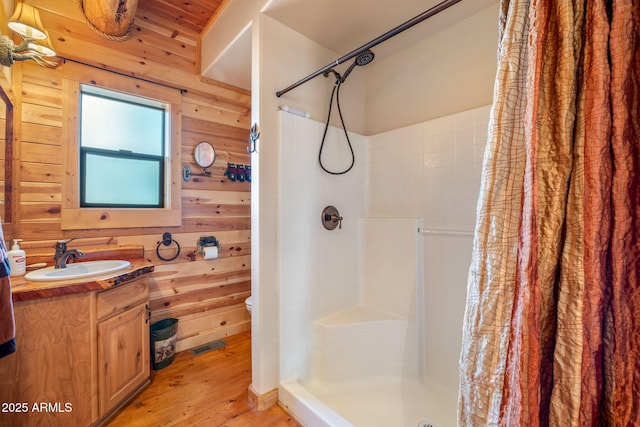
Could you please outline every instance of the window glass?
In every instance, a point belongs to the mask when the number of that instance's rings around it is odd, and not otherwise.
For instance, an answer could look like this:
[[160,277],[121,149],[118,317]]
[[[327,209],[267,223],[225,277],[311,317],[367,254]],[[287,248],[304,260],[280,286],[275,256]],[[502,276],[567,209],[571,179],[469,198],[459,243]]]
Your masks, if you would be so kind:
[[155,160],[135,159],[123,157],[118,157],[88,152],[81,163],[86,169],[84,178],[85,188],[81,198],[81,204],[88,207],[93,206],[161,207],[163,193],[161,183],[158,179],[161,173],[162,163],[161,159]]
[[80,105],[80,207],[148,207],[153,208],[164,207],[165,163],[165,144],[167,107],[161,103],[143,98],[89,86],[82,86]]
[[81,146],[86,147],[102,148],[114,150],[127,150],[147,154],[162,155],[164,128],[164,111],[157,108],[99,96],[83,92],[81,102],[82,113],[81,122]]

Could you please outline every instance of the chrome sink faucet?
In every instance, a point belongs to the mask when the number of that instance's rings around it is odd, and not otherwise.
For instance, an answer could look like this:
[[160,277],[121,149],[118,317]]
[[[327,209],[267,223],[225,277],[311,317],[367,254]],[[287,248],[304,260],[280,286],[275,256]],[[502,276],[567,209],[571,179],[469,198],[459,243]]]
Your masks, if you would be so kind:
[[73,256],[79,258],[86,256],[81,250],[75,249],[67,250],[67,243],[68,243],[75,239],[75,237],[67,241],[61,240],[57,242],[55,248],[54,263],[56,269],[62,268],[66,268],[68,259]]

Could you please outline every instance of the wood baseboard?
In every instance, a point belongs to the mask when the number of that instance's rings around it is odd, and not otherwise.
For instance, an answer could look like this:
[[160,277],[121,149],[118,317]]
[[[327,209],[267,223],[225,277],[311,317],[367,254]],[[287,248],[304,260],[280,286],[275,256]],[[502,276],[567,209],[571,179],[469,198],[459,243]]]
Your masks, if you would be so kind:
[[250,405],[259,411],[263,411],[268,409],[276,405],[278,401],[279,393],[278,387],[264,394],[260,394],[255,391],[250,384],[248,388],[248,398]]

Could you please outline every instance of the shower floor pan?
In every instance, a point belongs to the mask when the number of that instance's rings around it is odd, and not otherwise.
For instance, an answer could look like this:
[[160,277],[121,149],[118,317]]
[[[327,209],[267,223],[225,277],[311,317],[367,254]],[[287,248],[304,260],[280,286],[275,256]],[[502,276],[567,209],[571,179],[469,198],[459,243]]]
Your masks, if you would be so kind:
[[456,427],[456,394],[451,390],[440,388],[435,384],[424,384],[418,380],[417,359],[417,344],[407,337],[415,337],[415,323],[388,314],[365,306],[360,306],[319,319],[313,326],[313,349],[311,371],[307,380],[291,379],[280,384],[280,400],[306,427],[414,427],[430,425],[434,427]]
[[404,381],[400,383],[395,379],[372,378],[358,383],[344,383],[338,387],[334,386],[306,385],[294,380],[285,381],[280,386],[280,401],[307,427],[417,427],[425,422],[435,427],[456,427],[456,406],[451,404],[451,400],[443,396],[443,391],[417,382]]

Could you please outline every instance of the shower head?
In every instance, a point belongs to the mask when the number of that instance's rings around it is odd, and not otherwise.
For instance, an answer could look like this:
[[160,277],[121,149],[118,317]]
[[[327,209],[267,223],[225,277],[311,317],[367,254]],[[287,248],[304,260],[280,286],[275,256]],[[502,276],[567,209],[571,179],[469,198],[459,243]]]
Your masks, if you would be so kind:
[[374,58],[375,57],[374,53],[370,50],[366,50],[358,55],[356,58],[355,62],[358,66],[362,66],[366,65],[371,62]]
[[356,58],[354,62],[346,71],[342,77],[340,81],[343,83],[356,65],[363,66],[369,64],[374,58],[374,53],[370,50],[366,50],[359,54]]

